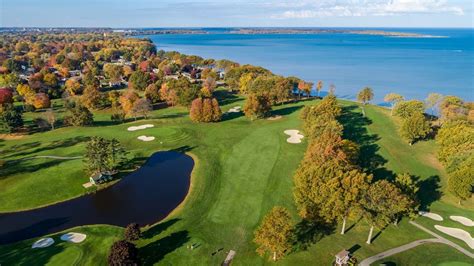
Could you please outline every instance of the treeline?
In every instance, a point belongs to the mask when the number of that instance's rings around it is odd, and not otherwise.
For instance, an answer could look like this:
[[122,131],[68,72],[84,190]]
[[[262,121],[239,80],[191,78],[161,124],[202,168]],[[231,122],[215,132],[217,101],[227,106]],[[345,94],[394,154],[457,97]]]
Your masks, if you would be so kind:
[[[301,114],[305,134],[310,141],[304,157],[294,176],[294,197],[298,212],[303,224],[313,229],[306,232],[317,231],[318,228],[330,226],[342,222],[341,234],[345,233],[346,223],[348,219],[364,218],[370,226],[370,230],[367,243],[371,243],[373,228],[384,229],[390,222],[397,223],[404,216],[414,214],[418,208],[417,191],[417,184],[409,174],[399,174],[394,181],[382,180],[374,180],[372,175],[364,173],[361,167],[357,165],[359,154],[359,148],[357,144],[343,138],[343,126],[338,120],[341,114],[341,108],[338,104],[335,95],[329,94],[318,105],[305,107]],[[257,251],[261,254],[270,253],[274,259],[278,259],[291,250],[295,231],[286,229],[295,227],[287,210],[277,207],[270,214],[266,216],[255,235],[255,241],[259,247]],[[268,224],[278,224],[275,229]]]

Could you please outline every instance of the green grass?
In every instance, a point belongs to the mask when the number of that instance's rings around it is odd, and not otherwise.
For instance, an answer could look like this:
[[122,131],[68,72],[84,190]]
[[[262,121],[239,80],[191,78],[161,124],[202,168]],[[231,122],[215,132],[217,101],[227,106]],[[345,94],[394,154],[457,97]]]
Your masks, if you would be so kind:
[[446,248],[446,246],[442,244],[425,244],[406,251],[392,256],[391,256],[379,261],[375,262],[374,265],[378,265],[382,263],[386,263],[386,265],[427,265],[450,266],[465,266],[472,265],[473,261],[468,257],[456,250],[452,248]]
[[[119,227],[100,225],[86,226],[73,228],[63,232],[53,234],[46,236],[53,238],[55,242],[51,247],[32,249],[31,246],[33,241],[28,240],[19,242],[8,246],[0,245],[0,265],[107,265],[107,254],[108,250],[114,241],[118,240],[123,235],[123,229]],[[86,234],[88,238],[83,242],[78,244],[61,241],[60,236],[67,232],[76,232]]]
[[[62,128],[51,132],[37,133],[20,139],[0,142],[1,158],[9,165],[0,170],[0,203],[0,212],[28,209],[81,195],[87,192],[80,185],[88,180],[79,161],[62,161],[38,159],[8,164],[25,156],[40,155],[81,155],[84,148],[83,138],[95,135],[118,138],[130,152],[130,156],[144,158],[157,151],[187,146],[198,161],[193,172],[191,191],[184,203],[164,221],[147,229],[142,240],[137,243],[146,264],[177,265],[215,265],[221,263],[230,249],[238,251],[233,265],[261,265],[269,263],[267,259],[257,256],[253,242],[253,232],[264,215],[275,205],[285,206],[293,212],[295,221],[298,221],[292,195],[292,176],[303,156],[306,146],[305,140],[301,145],[288,144],[283,131],[287,129],[302,129],[298,115],[301,107],[310,101],[276,107],[274,112],[283,115],[282,119],[274,121],[262,120],[250,122],[245,117],[234,115],[219,123],[211,124],[193,124],[188,120],[186,108],[170,108],[154,111],[152,119],[119,125],[112,125],[106,110],[96,114],[97,126],[86,128]],[[360,110],[355,103],[341,101],[349,112],[344,117],[347,137],[359,140],[364,147],[364,158],[377,159],[382,163],[368,167],[380,178],[387,178],[395,173],[406,172],[419,176],[421,180],[427,180],[424,186],[426,206],[448,218],[448,214],[452,213],[472,217],[473,212],[462,207],[457,207],[449,197],[431,193],[433,187],[443,193],[445,178],[434,156],[435,145],[433,141],[421,142],[409,147],[397,134],[397,124],[384,109],[372,106],[365,107],[369,121],[359,115]],[[351,221],[348,226],[355,224],[344,236],[338,233],[339,228],[334,228],[306,250],[299,250],[291,253],[277,264],[286,265],[326,265],[331,263],[336,253],[342,249],[352,249],[356,257],[361,259],[415,240],[432,237],[403,220],[397,227],[392,225],[379,234],[371,245],[365,244],[369,228],[363,221]],[[152,122],[156,127],[143,131],[127,132],[127,126]],[[138,141],[136,137],[145,133],[156,137],[158,141],[146,143]],[[89,251],[102,258],[109,247],[93,244],[98,249]],[[234,106],[243,104],[241,97],[222,105],[224,111]],[[7,252],[15,252],[21,247],[16,244],[3,247]],[[432,224],[423,217],[416,220],[434,231]],[[50,251],[60,258],[64,251],[60,249]],[[191,250],[186,247],[196,243],[198,248]],[[79,255],[71,255],[70,265]],[[81,264],[91,264],[83,259],[79,259]],[[24,241],[25,245],[31,245],[32,241]],[[444,251],[451,252],[450,248],[445,246]],[[70,141],[66,144],[60,143],[66,139]],[[222,248],[216,255],[211,254]],[[70,250],[71,254],[80,252]]]

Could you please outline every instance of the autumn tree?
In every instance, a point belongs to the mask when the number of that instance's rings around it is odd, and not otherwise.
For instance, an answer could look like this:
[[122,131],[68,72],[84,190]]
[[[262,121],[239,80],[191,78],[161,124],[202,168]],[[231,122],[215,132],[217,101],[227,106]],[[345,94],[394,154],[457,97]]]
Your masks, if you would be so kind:
[[371,185],[361,198],[360,211],[361,216],[366,219],[370,226],[370,232],[367,240],[367,244],[371,244],[372,236],[374,227],[381,229],[397,219],[400,213],[406,213],[412,204],[410,199],[402,193],[398,187],[386,180],[379,180]]
[[18,84],[17,88],[16,89],[18,94],[22,97],[24,104],[31,105],[33,105],[34,99],[36,94],[34,90],[27,84]]
[[466,200],[472,197],[474,186],[474,153],[472,150],[469,155],[468,155],[457,165],[453,169],[448,172],[448,187],[449,191],[459,199],[459,204],[461,204],[461,200]]
[[465,121],[454,121],[443,124],[436,137],[436,141],[439,146],[438,153],[438,159],[446,166],[456,157],[465,157],[465,154],[474,151],[474,127],[469,122]]
[[44,93],[37,93],[35,96],[33,103],[33,105],[35,108],[36,109],[41,109],[48,108],[51,106],[51,102],[48,95]]
[[291,216],[288,210],[282,207],[275,206],[264,218],[258,229],[255,232],[254,242],[258,245],[257,252],[261,257],[268,253],[271,254],[271,258],[275,261],[283,257],[287,251],[291,250],[292,242],[293,226]]
[[461,98],[454,96],[445,96],[441,102],[439,107],[442,121],[445,122],[457,120],[466,118],[468,113],[468,107],[467,109],[464,102]]
[[145,98],[141,98],[141,99],[136,100],[133,104],[132,108],[129,113],[132,116],[136,119],[137,116],[143,116],[146,120],[148,117],[148,116],[152,110],[152,106],[149,100]]
[[312,88],[314,84],[310,82],[302,81],[301,80],[298,84],[298,90],[300,93],[301,95],[301,92],[305,93],[307,97],[310,97],[310,95]]
[[124,112],[124,113],[129,115],[131,112],[135,102],[140,99],[139,95],[134,91],[130,89],[128,89],[124,94],[120,96],[119,100]]
[[129,88],[141,91],[144,91],[148,85],[150,81],[150,76],[148,73],[138,70],[134,72],[133,72],[130,77],[129,80]]
[[112,266],[121,265],[138,265],[139,263],[138,250],[135,245],[125,240],[120,240],[113,243],[110,250],[108,257],[108,265]]
[[394,93],[390,93],[386,95],[385,94],[384,101],[391,104],[391,115],[393,115],[395,105],[400,102],[404,100],[404,98],[402,95]]
[[84,90],[83,94],[81,97],[81,103],[89,109],[95,110],[98,109],[103,106],[102,105],[104,98],[103,94],[100,91],[97,87],[91,86],[87,86]]
[[122,66],[114,64],[112,64],[108,63],[110,64],[105,64],[103,68],[106,76],[112,83],[116,83],[121,81],[123,73],[123,69]]
[[81,86],[80,82],[77,79],[73,78],[69,78],[65,83],[65,87],[69,94],[75,96],[73,95],[78,95],[81,91]]
[[365,112],[364,105],[366,105],[373,99],[374,95],[373,91],[370,87],[366,87],[360,91],[359,92],[357,95],[357,100],[363,104],[362,108],[362,112],[365,117]]
[[411,146],[415,141],[425,138],[431,131],[430,124],[422,113],[416,112],[411,115],[411,116],[404,119],[401,126],[400,131],[401,136],[407,140]]
[[252,120],[262,118],[266,116],[271,110],[271,106],[268,97],[267,97],[263,95],[250,94],[248,96],[244,106],[243,109],[244,114]]
[[194,122],[215,122],[220,121],[222,113],[217,100],[214,98],[198,98],[192,101],[190,112],[190,119]]
[[320,97],[320,91],[322,90],[323,86],[323,81],[320,80],[320,82],[319,80],[316,86],[317,96]]
[[130,225],[129,223],[125,229],[124,235],[124,239],[131,242],[131,241],[135,241],[140,239],[139,238],[141,237],[141,231],[139,225],[136,223],[131,223]]
[[[400,189],[402,193],[411,199],[412,206],[407,211],[407,213],[399,213],[402,215],[408,215],[414,217],[418,211],[419,205],[418,193],[419,191],[420,185],[415,177],[407,173],[400,173],[402,174],[397,174],[395,180],[394,184]],[[396,219],[395,223],[399,221]]]
[[11,90],[7,88],[0,88],[0,106],[8,105],[13,103],[13,94]]
[[216,81],[214,78],[210,77],[209,77],[204,80],[201,92],[204,97],[212,97],[212,95],[216,87]]
[[44,75],[43,80],[44,84],[47,86],[54,88],[58,86],[58,79],[55,74],[51,73],[48,73]]
[[160,95],[158,86],[155,83],[151,83],[153,84],[148,85],[145,91],[145,97],[152,103],[156,103],[160,101]]
[[55,129],[56,117],[56,116],[53,109],[51,108],[44,112],[43,118],[44,116],[45,122],[46,120],[53,131]]

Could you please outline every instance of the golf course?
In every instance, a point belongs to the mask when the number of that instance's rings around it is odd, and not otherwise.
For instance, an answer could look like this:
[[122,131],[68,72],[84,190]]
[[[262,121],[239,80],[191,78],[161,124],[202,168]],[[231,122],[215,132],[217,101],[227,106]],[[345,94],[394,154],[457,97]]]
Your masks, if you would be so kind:
[[[320,100],[312,99],[274,106],[271,114],[279,119],[262,119],[251,121],[240,112],[225,112],[232,108],[244,105],[245,97],[230,93],[222,88],[214,92],[224,114],[219,123],[192,123],[185,107],[172,107],[155,110],[145,119],[120,124],[111,121],[109,110],[94,111],[94,124],[88,127],[64,127],[52,131],[32,133],[15,138],[0,139],[0,162],[3,166],[0,170],[0,214],[33,209],[72,199],[91,193],[101,193],[102,186],[114,186],[119,180],[99,187],[85,188],[81,185],[89,180],[80,157],[84,153],[86,141],[93,136],[118,139],[128,152],[129,169],[119,174],[123,177],[144,164],[149,156],[159,151],[179,151],[190,155],[195,162],[188,194],[183,202],[162,221],[142,227],[142,238],[135,242],[144,265],[221,265],[230,249],[237,252],[231,265],[330,265],[340,250],[349,250],[359,261],[390,249],[433,236],[410,223],[408,218],[403,218],[397,225],[391,224],[381,231],[375,230],[372,244],[365,244],[370,226],[362,219],[349,220],[345,235],[339,234],[341,225],[319,230],[312,242],[306,245],[297,245],[281,260],[273,262],[255,253],[254,232],[265,215],[274,206],[282,206],[290,210],[295,223],[300,222],[293,199],[293,175],[303,157],[308,143],[305,137],[301,143],[288,143],[285,130],[302,130],[302,122],[299,115],[304,106],[317,105]],[[459,205],[457,200],[447,192],[446,175],[436,156],[437,145],[434,140],[426,140],[410,145],[398,135],[400,120],[390,115],[390,109],[367,104],[364,117],[359,104],[339,99],[343,112],[340,121],[344,127],[344,137],[360,145],[362,163],[368,165],[375,179],[391,179],[398,173],[407,173],[419,177],[421,209],[444,217],[442,223],[419,215],[415,222],[472,253],[473,249],[463,241],[436,230],[435,225],[457,227],[473,234],[474,229],[449,219],[454,215],[474,219],[474,202],[473,197]],[[122,237],[124,228],[102,224],[82,226],[66,230],[87,234],[87,239],[79,244],[60,242],[48,248],[30,249],[35,239],[0,246],[0,265],[80,265],[106,265],[108,252],[112,243]],[[438,243],[421,245],[377,262],[391,262],[402,265],[472,265],[474,259],[447,245]],[[154,127],[128,132],[128,127],[152,124]],[[25,123],[31,122],[39,112],[25,113]],[[142,135],[156,137],[151,141],[142,141],[136,138]],[[64,111],[58,102],[54,107],[59,115]],[[62,233],[58,232],[48,236],[56,240]],[[46,156],[73,157],[77,159],[59,159]]]

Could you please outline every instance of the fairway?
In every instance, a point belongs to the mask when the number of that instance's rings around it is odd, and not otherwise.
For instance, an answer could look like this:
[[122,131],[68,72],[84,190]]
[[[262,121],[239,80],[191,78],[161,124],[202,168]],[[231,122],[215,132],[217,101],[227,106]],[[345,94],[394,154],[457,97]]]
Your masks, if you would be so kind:
[[[163,221],[147,228],[137,245],[146,265],[219,265],[231,248],[237,252],[232,265],[263,265],[270,262],[256,254],[253,240],[253,232],[265,214],[276,204],[291,209],[295,223],[299,221],[293,201],[293,174],[302,158],[307,144],[306,139],[300,144],[289,144],[284,131],[288,129],[301,129],[299,115],[302,105],[317,104],[316,100],[273,107],[273,114],[284,116],[278,120],[262,120],[250,121],[241,114],[225,115],[221,123],[195,124],[190,121],[184,108],[169,108],[152,112],[152,119],[116,125],[111,122],[106,114],[97,114],[94,128],[62,128],[51,132],[39,133],[17,140],[1,141],[2,159],[8,162],[27,156],[47,155],[68,156],[81,156],[84,149],[84,140],[89,136],[116,137],[125,146],[138,165],[157,150],[182,149],[195,157],[197,163],[192,175],[190,193],[182,205]],[[442,215],[449,227],[453,222],[448,220],[449,215],[461,215],[474,218],[474,211],[457,207],[452,199],[444,194],[445,178],[435,158],[435,142],[427,141],[410,146],[401,140],[397,133],[397,121],[391,118],[387,110],[374,106],[366,106],[367,118],[363,118],[357,104],[341,100],[345,108],[343,120],[346,137],[360,140],[365,159],[377,160],[377,164],[370,166],[377,178],[388,178],[397,173],[407,172],[419,176],[427,193],[423,202],[427,208]],[[33,208],[79,196],[87,192],[81,186],[87,179],[80,160],[33,159],[1,170],[0,189],[1,212]],[[299,248],[277,263],[281,265],[295,265],[308,264],[329,265],[341,249],[350,249],[359,260],[418,239],[431,238],[428,234],[415,228],[405,219],[397,226],[391,225],[381,232],[374,231],[375,239],[372,245],[365,244],[369,228],[364,221],[349,221],[347,234],[340,235],[338,226],[321,233],[315,242],[306,250]],[[52,265],[75,264],[94,265],[106,263],[106,254],[111,243],[123,234],[120,228],[105,226],[87,226],[75,231],[88,233],[88,239],[79,246],[54,245],[41,251],[42,262]],[[29,249],[33,241],[27,241],[0,247],[0,257],[0,265],[22,259],[23,255],[34,256],[36,251]],[[449,261],[465,262],[467,257],[444,245],[436,245],[434,249],[450,254]],[[127,127],[154,123],[153,128],[128,133]],[[222,104],[223,112],[244,102],[240,98],[230,103]],[[420,216],[416,222],[433,229],[434,222]],[[155,141],[143,142],[136,139],[140,135],[155,136]],[[424,261],[423,256],[413,257],[410,263],[417,264]],[[443,235],[459,245],[464,243]],[[65,144],[60,142],[66,135],[69,141]],[[434,257],[433,262],[448,262]],[[194,244],[196,248],[192,250],[186,247]],[[424,251],[425,246],[415,249]]]

